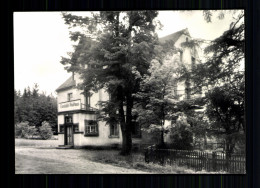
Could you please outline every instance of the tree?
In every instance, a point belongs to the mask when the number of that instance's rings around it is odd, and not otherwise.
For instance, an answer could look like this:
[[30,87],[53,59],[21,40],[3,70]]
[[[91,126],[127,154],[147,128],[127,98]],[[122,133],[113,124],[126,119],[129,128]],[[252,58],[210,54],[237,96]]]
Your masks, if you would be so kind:
[[[141,91],[135,95],[138,100],[135,105],[136,111],[138,115],[137,119],[144,129],[150,132],[159,133],[161,134],[160,145],[164,147],[164,133],[172,134],[168,131],[176,131],[176,135],[181,134],[187,130],[185,129],[167,128],[167,130],[164,128],[166,120],[170,120],[172,124],[176,124],[176,119],[185,112],[189,119],[189,127],[193,127],[196,123],[193,120],[200,121],[195,118],[194,107],[195,104],[192,105],[192,99],[191,101],[187,94],[187,100],[178,101],[180,96],[177,93],[177,86],[180,82],[184,82],[186,85],[186,90],[190,90],[190,69],[180,62],[180,58],[178,54],[179,49],[175,48],[173,41],[169,40],[162,44],[157,48],[156,59],[153,60],[148,71],[148,74],[143,77],[141,84]],[[199,43],[198,41],[186,41],[181,44],[182,47],[191,49],[195,54]],[[178,139],[173,139],[176,148],[178,144]],[[192,138],[192,134],[190,139],[188,139],[189,144],[186,145],[188,149]],[[194,131],[199,135],[198,131]],[[190,132],[192,130],[188,128]],[[186,92],[186,94],[190,92]]]
[[40,95],[38,94],[39,88],[38,90],[39,85],[36,83],[35,83],[32,91],[32,95],[35,99],[36,98]]
[[[215,135],[222,136],[226,144],[226,152],[230,153],[234,152],[236,141],[242,138],[245,133],[244,109],[245,105],[244,103],[245,91],[244,72],[241,66],[244,61],[245,42],[244,37],[244,15],[243,11],[234,11],[234,19],[229,28],[219,37],[212,41],[204,50],[208,57],[204,63],[196,66],[191,75],[191,80],[195,83],[194,85],[198,87],[203,87],[205,91],[205,96],[203,100],[206,107],[206,113],[210,121],[210,129]],[[210,18],[212,16],[208,14]]]
[[[71,32],[71,39],[74,41],[79,41],[77,46],[75,46],[75,52],[70,54],[70,58],[62,58],[61,63],[65,65],[67,70],[76,72],[80,74],[83,81],[79,88],[84,90],[84,94],[88,94],[99,89],[104,88],[111,94],[111,100],[107,102],[105,106],[111,105],[115,108],[109,110],[108,114],[118,114],[111,117],[120,122],[122,133],[122,149],[121,154],[126,155],[130,153],[132,145],[131,131],[132,121],[132,111],[134,99],[132,95],[139,90],[140,81],[142,76],[147,72],[149,65],[155,54],[154,49],[158,42],[158,38],[155,32],[156,25],[154,18],[158,15],[158,11],[128,11],[124,12],[118,11],[103,11],[98,13],[94,13],[88,17],[75,16],[67,13],[62,13],[66,24],[73,28],[80,27],[81,31]],[[124,105],[126,108],[124,111]]]
[[18,93],[15,89],[14,92],[14,121],[16,125],[19,121],[20,123],[20,115],[19,102],[20,104],[21,94],[19,89]]
[[207,106],[207,112],[209,119],[210,117],[212,131],[214,131],[216,135],[222,136],[225,141],[226,145],[226,153],[233,153],[235,146],[237,142],[245,132],[240,132],[245,128],[244,119],[244,94],[240,88],[240,93],[235,93],[239,90],[233,91],[231,86],[226,84],[226,85],[221,87],[217,87],[210,91],[207,95],[209,102]]
[[50,123],[54,132],[57,130],[57,103],[56,99],[52,96],[47,96],[44,94],[39,94],[38,91],[38,86],[39,85],[35,84],[31,92],[29,87],[28,87],[24,89],[24,93],[21,95],[19,91],[14,93],[15,97],[15,112],[14,116],[15,120],[15,124],[17,124],[21,122],[28,122],[28,125],[34,127],[34,126],[38,128],[42,125],[42,122],[47,121]]
[[143,129],[148,129],[151,131],[159,131],[161,134],[160,144],[163,148],[164,144],[164,135],[165,131],[164,127],[166,119],[170,119],[170,116],[173,112],[176,107],[177,96],[174,92],[175,86],[177,82],[178,69],[176,65],[180,62],[176,58],[173,60],[164,61],[162,65],[158,60],[153,60],[149,69],[148,74],[143,77],[140,90],[135,96],[137,98],[135,106],[135,111],[138,116],[137,121],[139,122]]

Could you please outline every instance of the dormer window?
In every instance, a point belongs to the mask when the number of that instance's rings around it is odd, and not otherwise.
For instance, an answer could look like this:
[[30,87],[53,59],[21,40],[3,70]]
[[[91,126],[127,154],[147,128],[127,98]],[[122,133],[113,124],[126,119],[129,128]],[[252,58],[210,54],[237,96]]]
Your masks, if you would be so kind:
[[86,93],[86,107],[90,107],[90,94],[88,93]]
[[72,93],[68,93],[67,98],[68,101],[71,101],[73,96],[72,97]]
[[180,62],[184,61],[183,60],[183,53],[184,52],[180,51]]

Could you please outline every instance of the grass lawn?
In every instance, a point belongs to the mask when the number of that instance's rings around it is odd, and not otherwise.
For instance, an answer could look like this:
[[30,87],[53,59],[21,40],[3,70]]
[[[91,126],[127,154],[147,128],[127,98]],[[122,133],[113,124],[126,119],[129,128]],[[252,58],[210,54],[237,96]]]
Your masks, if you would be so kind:
[[127,156],[123,156],[119,154],[120,150],[98,150],[93,149],[87,151],[91,151],[89,156],[88,154],[87,158],[93,161],[107,164],[111,164],[115,166],[123,167],[127,168],[131,168],[148,172],[149,173],[153,173],[166,174],[171,173],[169,174],[176,173],[185,173],[185,172],[184,168],[177,167],[177,166],[173,167],[169,166],[161,166],[157,164],[147,163],[144,160],[144,153],[142,152],[133,152],[131,155]]
[[29,139],[15,138],[15,146],[21,146],[42,147],[57,147],[58,145],[58,141],[54,135],[54,138],[49,140],[45,140],[33,139]]

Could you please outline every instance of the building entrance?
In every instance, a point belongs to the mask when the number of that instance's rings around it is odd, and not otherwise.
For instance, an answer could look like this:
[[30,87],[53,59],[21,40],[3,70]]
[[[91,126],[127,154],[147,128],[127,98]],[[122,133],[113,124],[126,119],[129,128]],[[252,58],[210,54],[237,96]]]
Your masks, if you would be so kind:
[[64,145],[73,145],[73,123],[72,116],[65,116],[64,132]]

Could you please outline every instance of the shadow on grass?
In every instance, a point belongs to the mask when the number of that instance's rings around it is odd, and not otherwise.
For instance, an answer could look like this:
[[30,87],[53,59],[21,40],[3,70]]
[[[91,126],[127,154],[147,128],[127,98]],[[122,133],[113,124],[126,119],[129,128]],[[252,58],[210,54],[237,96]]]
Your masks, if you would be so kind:
[[129,155],[125,156],[120,155],[120,150],[118,149],[100,149],[102,148],[95,149],[91,148],[85,149],[87,148],[83,149],[85,154],[81,157],[87,158],[92,161],[101,163],[106,164],[110,164],[116,166],[144,171],[149,173],[170,174],[180,173],[180,172],[184,170],[173,169],[175,168],[171,166],[163,166],[156,164],[150,163],[146,163],[144,159],[144,152],[139,151],[133,152]]

